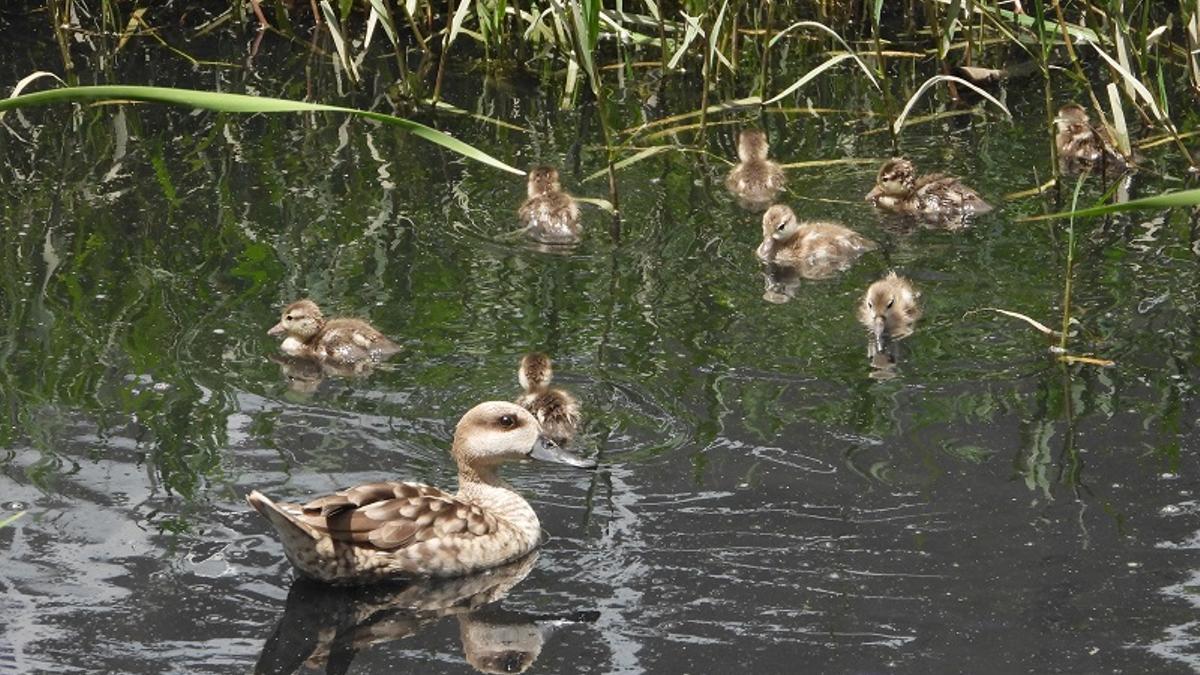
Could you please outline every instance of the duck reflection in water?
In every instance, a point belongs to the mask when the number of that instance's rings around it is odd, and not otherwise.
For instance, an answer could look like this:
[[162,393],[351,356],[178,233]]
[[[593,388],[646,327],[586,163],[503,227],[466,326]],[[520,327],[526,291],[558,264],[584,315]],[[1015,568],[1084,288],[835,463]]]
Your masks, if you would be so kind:
[[573,623],[593,623],[598,617],[598,611],[567,612],[561,615],[528,614],[501,609],[497,603],[528,575],[537,560],[537,552],[506,565],[465,577],[340,589],[301,578],[294,582],[289,592],[284,614],[264,646],[254,672],[276,674],[304,672],[346,673],[359,651],[417,634],[449,616],[457,618],[464,657],[471,666],[483,673],[520,673],[528,669],[538,658],[545,642],[556,628]]
[[316,393],[322,382],[328,378],[339,378],[343,379],[364,378],[373,373],[378,364],[370,361],[362,362],[354,366],[343,366],[329,362],[324,362],[309,358],[272,354],[267,357],[280,366],[280,371],[286,382],[290,391],[303,396],[310,396]]
[[764,286],[763,300],[775,304],[782,304],[791,301],[795,296],[804,278],[795,267],[791,266],[768,263],[763,268]]

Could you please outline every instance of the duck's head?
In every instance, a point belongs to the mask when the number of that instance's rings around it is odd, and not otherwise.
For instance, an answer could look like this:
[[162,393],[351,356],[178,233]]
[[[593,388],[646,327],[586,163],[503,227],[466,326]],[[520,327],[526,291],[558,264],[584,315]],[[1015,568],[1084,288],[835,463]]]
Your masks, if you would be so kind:
[[740,132],[738,139],[738,155],[741,162],[762,161],[768,158],[768,144],[765,132],[759,129],[745,129]]
[[910,284],[893,271],[870,286],[863,298],[860,314],[862,322],[869,325],[878,348],[882,350],[884,336],[893,334],[900,328],[905,317],[911,313],[917,301],[917,295]]
[[560,191],[561,187],[559,173],[556,168],[548,166],[538,166],[531,169],[528,175],[527,191],[530,198],[547,193]]
[[762,218],[763,239],[756,252],[759,258],[768,261],[773,258],[773,252],[776,244],[787,242],[797,234],[800,228],[800,224],[791,208],[782,204],[776,204],[767,209]]
[[518,379],[521,387],[527,391],[532,391],[547,387],[551,382],[553,375],[551,359],[546,354],[539,352],[533,352],[522,357],[518,372]]
[[268,335],[273,336],[287,335],[296,337],[302,340],[306,340],[317,334],[324,324],[324,318],[318,306],[310,300],[303,299],[292,303],[283,310],[280,321],[268,331]]
[[907,158],[892,158],[882,165],[877,176],[877,185],[884,194],[906,194],[914,190],[916,177],[914,165]]
[[1082,106],[1073,103],[1064,106],[1059,109],[1054,121],[1058,132],[1063,133],[1070,133],[1075,128],[1081,126],[1085,126],[1090,123],[1090,119],[1086,111]]
[[800,224],[794,212],[789,206],[781,204],[772,205],[764,214],[762,219],[764,239],[770,238],[779,242],[787,241],[796,235],[800,228]]
[[451,451],[460,467],[488,471],[505,462],[529,460],[530,459],[555,462],[583,468],[594,468],[596,463],[565,451],[542,435],[539,422],[525,409],[513,403],[498,401],[492,401],[479,404],[466,413],[457,424]]

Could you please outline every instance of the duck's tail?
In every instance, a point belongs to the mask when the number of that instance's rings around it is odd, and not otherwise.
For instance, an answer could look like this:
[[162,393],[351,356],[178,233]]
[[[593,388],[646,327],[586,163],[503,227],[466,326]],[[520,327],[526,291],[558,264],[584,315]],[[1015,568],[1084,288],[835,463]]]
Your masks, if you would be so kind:
[[269,520],[278,533],[287,540],[296,537],[312,539],[317,539],[318,535],[312,528],[300,521],[286,510],[255,489],[245,497],[248,503]]

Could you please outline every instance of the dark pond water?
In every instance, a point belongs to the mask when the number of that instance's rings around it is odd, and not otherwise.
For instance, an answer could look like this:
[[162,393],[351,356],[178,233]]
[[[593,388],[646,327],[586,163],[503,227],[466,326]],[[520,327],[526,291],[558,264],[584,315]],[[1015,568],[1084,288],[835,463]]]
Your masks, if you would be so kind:
[[[612,244],[604,212],[586,210],[587,242],[571,256],[546,255],[505,239],[524,191],[521,179],[457,158],[394,130],[334,116],[231,116],[149,106],[59,107],[8,114],[0,131],[0,310],[0,518],[26,511],[0,532],[0,672],[243,672],[293,669],[462,673],[480,666],[546,672],[1192,672],[1200,667],[1200,526],[1197,487],[1198,275],[1195,222],[1179,210],[1080,223],[1075,283],[1076,349],[1116,360],[1115,368],[1059,365],[1042,337],[1019,322],[973,309],[999,306],[1057,322],[1066,254],[1064,226],[1016,221],[1043,208],[1036,200],[1010,201],[963,233],[889,231],[860,200],[873,181],[874,164],[792,170],[789,201],[802,216],[836,217],[884,244],[837,278],[794,283],[787,304],[763,300],[769,283],[753,255],[760,225],[721,189],[726,165],[687,153],[660,154],[620,173],[623,237]],[[453,486],[447,448],[455,420],[477,401],[516,396],[516,360],[531,348],[552,353],[561,382],[582,399],[588,425],[577,449],[603,461],[598,473],[516,466],[506,474],[533,502],[551,539],[537,557],[485,578],[428,587],[335,593],[294,583],[270,527],[242,501],[251,488],[293,499],[372,479],[403,478]],[[518,132],[457,115],[418,116],[520,167],[544,160],[564,166],[568,190],[607,198],[605,180],[580,181],[603,164],[592,109],[557,111],[557,84],[485,82],[476,61],[453,61],[445,97],[456,105],[522,126]],[[143,41],[106,62],[78,44],[82,80],[171,85],[342,101],[386,109],[387,63],[348,99],[328,60],[273,36],[246,68],[248,41],[228,35],[188,47],[239,67],[198,69]],[[1002,92],[1016,119],[959,117],[907,129],[903,148],[920,166],[961,174],[994,203],[1048,174],[1040,84],[1025,80]],[[363,315],[406,348],[366,380],[291,381],[272,359],[278,344],[264,334],[285,302],[309,294],[333,313]],[[800,100],[852,109],[847,115],[770,114],[765,121],[783,161],[888,157],[889,143],[848,70],[817,83]],[[924,293],[926,316],[903,346],[896,378],[873,379],[854,305],[868,284],[893,266],[913,278]],[[652,107],[645,73],[624,81],[616,100],[622,128],[699,107],[694,83],[669,80]],[[5,17],[2,81],[62,63],[39,18]],[[1135,195],[1171,187],[1180,167],[1150,150],[1155,169],[1134,180]],[[708,150],[731,158],[733,125],[710,130]]]

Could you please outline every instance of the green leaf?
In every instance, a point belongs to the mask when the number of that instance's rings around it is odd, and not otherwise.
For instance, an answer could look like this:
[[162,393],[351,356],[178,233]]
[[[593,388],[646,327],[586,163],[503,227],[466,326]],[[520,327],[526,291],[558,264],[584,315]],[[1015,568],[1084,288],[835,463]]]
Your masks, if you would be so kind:
[[0,100],[0,111],[56,103],[95,101],[119,102],[124,101],[139,101],[170,104],[231,113],[332,112],[351,114],[399,127],[418,137],[441,146],[469,159],[519,175],[524,175],[524,171],[511,166],[462,141],[442,132],[413,121],[387,114],[353,108],[275,98],[171,88],[124,85],[65,87]]
[[1188,190],[1173,192],[1131,201],[1104,205],[1078,210],[1022,218],[1019,222],[1025,222],[1066,218],[1099,216],[1128,211],[1162,209],[1166,208],[1185,207],[1200,205],[1200,188]]

